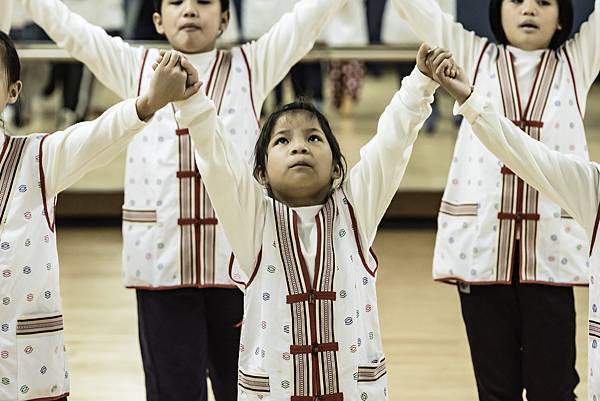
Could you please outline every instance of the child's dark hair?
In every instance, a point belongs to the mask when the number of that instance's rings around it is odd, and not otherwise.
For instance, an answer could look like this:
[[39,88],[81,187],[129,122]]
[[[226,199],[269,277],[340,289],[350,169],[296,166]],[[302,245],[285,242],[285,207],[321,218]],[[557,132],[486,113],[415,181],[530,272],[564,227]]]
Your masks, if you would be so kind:
[[[230,1],[228,0],[220,0],[221,6],[221,11],[224,12],[229,10],[230,5]],[[161,11],[161,7],[163,0],[153,0],[154,8],[155,12],[159,13],[160,15]]]
[[285,114],[297,111],[305,111],[313,115],[317,120],[331,148],[333,164],[334,168],[338,171],[340,176],[339,183],[343,183],[346,176],[347,165],[338,141],[334,134],[326,117],[310,102],[301,98],[293,102],[280,107],[270,114],[266,121],[263,125],[258,139],[255,146],[255,155],[253,175],[256,179],[260,181],[260,176],[266,171],[268,148],[274,128],[278,120]]
[[[574,12],[573,5],[571,0],[558,0],[559,12],[559,22],[562,29],[556,31],[549,45],[549,48],[555,50],[564,44],[569,38],[574,22]],[[509,44],[506,35],[502,26],[501,15],[501,8],[504,0],[491,0],[489,8],[489,16],[492,30],[498,42],[505,45]]]
[[1,31],[0,32],[0,57],[1,63],[4,67],[7,80],[7,85],[17,82],[20,78],[20,74],[21,66],[19,57],[13,42],[7,34]]

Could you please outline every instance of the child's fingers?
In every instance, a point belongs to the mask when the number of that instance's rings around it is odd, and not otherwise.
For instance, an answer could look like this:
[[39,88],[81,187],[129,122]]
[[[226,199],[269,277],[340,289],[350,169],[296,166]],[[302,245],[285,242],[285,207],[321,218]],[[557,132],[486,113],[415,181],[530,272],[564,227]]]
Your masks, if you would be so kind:
[[166,52],[163,56],[162,60],[159,65],[163,67],[166,67],[168,64],[171,58],[172,54],[172,52]]
[[157,62],[153,63],[152,68],[154,70],[156,70],[158,68],[159,64],[160,63]]
[[449,68],[450,64],[449,60],[445,59],[440,64],[435,71],[436,76],[437,76],[441,79],[448,77],[446,73],[447,68]]
[[198,81],[191,86],[187,87],[184,92],[184,100],[189,98],[195,94],[198,93],[202,85],[202,83]]
[[425,60],[431,51],[432,48],[427,44],[426,43],[422,43],[418,51],[418,53],[417,58]]
[[436,67],[442,63],[444,61],[451,58],[452,56],[452,54],[448,51],[442,51],[436,55],[432,62],[434,67]]
[[182,56],[182,54],[178,52],[174,51],[173,51],[171,55],[171,57],[168,64],[168,67],[174,68],[175,67],[179,64],[179,62]]

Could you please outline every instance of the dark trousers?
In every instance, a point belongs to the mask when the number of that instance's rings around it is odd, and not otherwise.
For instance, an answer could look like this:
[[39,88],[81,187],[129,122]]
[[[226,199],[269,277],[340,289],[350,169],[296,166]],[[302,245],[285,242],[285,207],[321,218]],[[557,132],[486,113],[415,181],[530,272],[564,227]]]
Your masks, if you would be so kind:
[[575,401],[574,390],[579,381],[575,366],[576,351],[575,342],[575,317],[573,289],[568,287],[528,284],[519,284],[517,269],[511,285],[492,285],[459,287],[462,312],[468,337],[480,401],[521,401],[524,388],[528,401]]
[[213,392],[217,401],[235,401],[237,397],[238,356],[240,336],[240,325],[243,314],[243,293],[237,289],[206,288],[208,289],[182,289],[163,291],[137,290],[139,336],[146,383],[147,401],[207,401],[207,370],[213,387]]

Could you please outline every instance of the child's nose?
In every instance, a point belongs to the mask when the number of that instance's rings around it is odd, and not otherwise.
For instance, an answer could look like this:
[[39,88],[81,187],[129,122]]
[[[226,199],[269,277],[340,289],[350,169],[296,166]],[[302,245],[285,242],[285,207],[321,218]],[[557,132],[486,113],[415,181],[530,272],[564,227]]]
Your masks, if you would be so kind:
[[186,1],[185,3],[184,16],[187,17],[195,17],[198,15],[197,11],[195,7],[195,1]]
[[527,0],[525,1],[524,1],[522,6],[522,10],[521,10],[523,15],[535,15],[537,5],[535,0]]
[[292,148],[292,153],[295,154],[301,153],[302,154],[308,153],[308,147],[305,142],[301,141],[296,141],[298,142],[295,142],[293,147]]

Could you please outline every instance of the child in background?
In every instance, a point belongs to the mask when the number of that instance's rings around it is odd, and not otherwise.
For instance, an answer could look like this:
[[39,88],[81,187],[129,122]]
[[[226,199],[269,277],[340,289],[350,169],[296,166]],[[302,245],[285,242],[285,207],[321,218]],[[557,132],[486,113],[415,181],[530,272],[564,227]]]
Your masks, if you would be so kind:
[[598,280],[600,276],[600,251],[597,236],[600,219],[600,165],[594,162],[589,162],[572,155],[566,155],[551,149],[529,136],[511,121],[497,112],[492,101],[476,89],[474,93],[467,76],[462,69],[457,69],[458,73],[452,77],[437,71],[440,63],[430,60],[427,64],[429,74],[445,88],[456,100],[460,106],[456,111],[464,116],[483,145],[488,149],[520,177],[569,212],[584,228],[592,246],[586,246],[586,251],[591,251],[590,272],[588,358],[589,365],[588,386],[588,401],[600,400],[600,380],[598,379],[600,370],[600,351],[597,346],[600,336],[600,312],[598,308],[600,301],[600,290],[598,286]]
[[[364,2],[360,0],[349,0],[345,7],[332,17],[323,34],[324,40],[329,46],[363,46],[368,43],[367,20]],[[335,109],[340,111],[342,115],[348,116],[352,114],[353,106],[359,99],[365,72],[364,63],[354,60],[332,60],[329,64],[329,78],[331,82],[332,96],[332,102]]]
[[[236,400],[237,362],[243,305],[242,294],[229,279],[228,264],[231,250],[219,225],[219,221],[194,161],[191,139],[175,121],[173,109],[170,105],[161,110],[146,130],[133,141],[128,150],[125,178],[125,203],[123,207],[123,259],[125,286],[137,289],[138,325],[148,401],[201,401],[207,398],[206,373],[208,369],[216,401]],[[213,99],[226,128],[224,132],[246,160],[250,159],[259,130],[258,117],[265,97],[286,75],[291,67],[310,50],[330,16],[343,6],[347,0],[303,0],[258,40],[227,50],[219,50],[214,45],[229,24],[229,0],[154,0],[155,11],[153,18],[157,32],[165,36],[173,48],[182,52],[198,71],[208,96]],[[59,0],[20,0],[28,12],[56,43],[85,64],[100,81],[123,98],[146,92],[152,72],[152,62],[159,54],[158,50],[131,46],[71,12]]]
[[[474,137],[469,124],[462,123],[440,210],[433,267],[434,280],[457,283],[479,393],[480,401],[520,399],[525,388],[528,400],[574,401],[574,388],[580,380],[575,368],[575,310],[572,286],[588,284],[588,256],[584,229],[560,206],[525,183],[495,157]],[[569,39],[573,23],[573,3],[569,0],[491,0],[489,8],[490,23],[499,43],[495,44],[466,30],[432,0],[392,0],[393,5],[419,38],[433,46],[448,48],[479,90],[511,121],[550,148],[584,158],[588,158],[583,119],[587,94],[600,69],[600,11],[596,0],[596,10],[573,39]]]
[[[134,136],[146,126],[145,122],[169,102],[185,99],[199,90],[197,76],[188,76],[179,66],[180,55],[167,55],[157,69],[145,94],[114,106],[93,122],[85,122],[49,135],[9,136],[3,129],[0,138],[0,178],[2,189],[0,196],[0,298],[3,302],[0,306],[0,400],[65,400],[69,393],[69,376],[67,368],[63,335],[63,319],[59,283],[59,269],[54,218],[54,209],[57,194],[77,181],[90,171],[106,164],[123,151]],[[20,79],[20,62],[13,43],[5,33],[0,32],[0,111],[17,101],[22,87]],[[1,28],[8,30],[8,24],[0,24]]]
[[[377,260],[371,250],[377,227],[400,183],[419,129],[429,114],[436,84],[415,69],[380,118],[376,135],[361,151],[361,161],[346,174],[346,165],[338,143],[326,118],[311,104],[299,101],[284,106],[270,115],[263,127],[255,149],[255,166],[252,172],[233,144],[227,139],[213,103],[202,94],[177,105],[179,124],[192,135],[198,165],[235,256],[230,266],[231,278],[245,291],[244,314],[239,360],[238,400],[318,400],[331,401],[388,400],[385,362],[377,313],[376,286]],[[419,51],[419,66],[425,59],[427,51]],[[435,51],[435,57],[449,57],[449,54]]]

